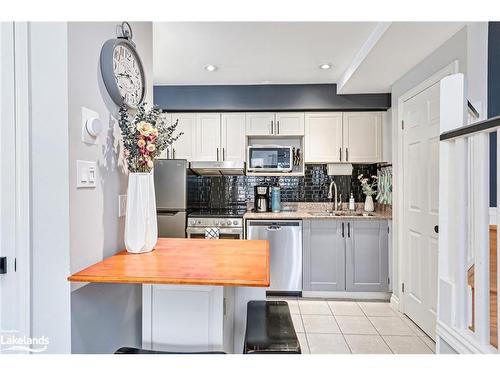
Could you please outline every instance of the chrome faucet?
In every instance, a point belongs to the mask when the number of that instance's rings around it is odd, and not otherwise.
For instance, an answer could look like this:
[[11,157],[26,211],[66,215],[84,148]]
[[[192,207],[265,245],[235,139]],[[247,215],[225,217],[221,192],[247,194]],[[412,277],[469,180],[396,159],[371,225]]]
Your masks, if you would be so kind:
[[[338,191],[337,186],[334,180],[332,180],[329,187],[328,199],[333,199],[333,211],[337,211],[339,206],[338,207],[339,203],[337,200],[337,195]],[[334,197],[332,193],[332,188],[334,187]]]

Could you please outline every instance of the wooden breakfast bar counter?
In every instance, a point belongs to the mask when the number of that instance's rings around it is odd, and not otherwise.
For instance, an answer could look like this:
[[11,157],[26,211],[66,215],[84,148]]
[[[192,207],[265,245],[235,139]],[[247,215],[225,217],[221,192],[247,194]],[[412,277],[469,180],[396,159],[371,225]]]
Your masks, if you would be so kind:
[[246,305],[249,300],[264,300],[266,287],[270,284],[269,257],[269,241],[253,240],[217,240],[170,238],[159,238],[154,251],[142,254],[133,254],[123,251],[118,253],[68,277],[71,282],[123,283],[143,284],[142,329],[143,348],[157,350],[186,351],[201,351],[220,350],[237,353],[242,352],[246,320]]

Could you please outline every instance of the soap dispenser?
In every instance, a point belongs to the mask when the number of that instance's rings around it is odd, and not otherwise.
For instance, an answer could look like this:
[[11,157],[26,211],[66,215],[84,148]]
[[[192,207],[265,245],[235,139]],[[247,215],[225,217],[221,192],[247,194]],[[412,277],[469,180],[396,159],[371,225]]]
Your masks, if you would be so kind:
[[349,210],[355,210],[355,203],[353,195],[353,193],[350,194],[349,205]]

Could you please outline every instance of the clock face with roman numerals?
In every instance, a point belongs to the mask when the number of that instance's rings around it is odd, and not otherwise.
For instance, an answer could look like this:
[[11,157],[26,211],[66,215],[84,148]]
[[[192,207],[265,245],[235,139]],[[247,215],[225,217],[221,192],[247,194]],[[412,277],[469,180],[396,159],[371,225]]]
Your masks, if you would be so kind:
[[129,41],[122,39],[111,39],[106,42],[101,51],[100,63],[103,80],[107,90],[114,102],[118,105],[126,104],[129,108],[136,108],[143,102],[145,95],[145,78],[142,63],[135,48]]
[[113,70],[119,91],[125,102],[131,107],[137,107],[141,102],[143,98],[143,84],[142,69],[135,53],[128,44],[118,44],[113,51]]

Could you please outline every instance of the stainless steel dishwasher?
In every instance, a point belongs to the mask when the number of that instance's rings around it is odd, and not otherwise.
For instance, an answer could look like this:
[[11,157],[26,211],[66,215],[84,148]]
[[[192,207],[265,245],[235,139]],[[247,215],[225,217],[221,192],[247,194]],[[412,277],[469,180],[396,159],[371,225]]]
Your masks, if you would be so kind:
[[270,286],[268,290],[273,291],[300,292],[302,289],[302,220],[282,220],[278,221],[260,220],[247,220],[247,239],[251,239],[268,240],[270,244]]

